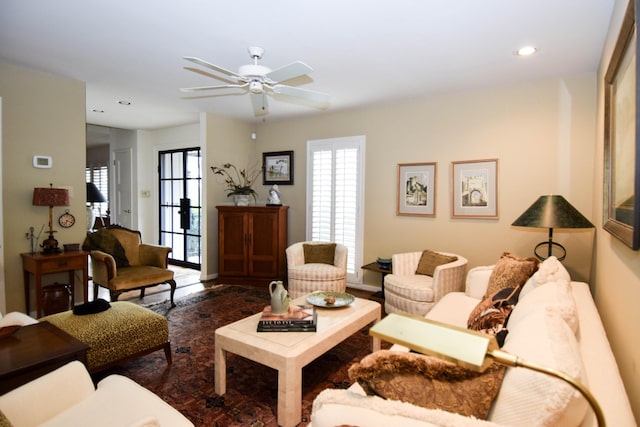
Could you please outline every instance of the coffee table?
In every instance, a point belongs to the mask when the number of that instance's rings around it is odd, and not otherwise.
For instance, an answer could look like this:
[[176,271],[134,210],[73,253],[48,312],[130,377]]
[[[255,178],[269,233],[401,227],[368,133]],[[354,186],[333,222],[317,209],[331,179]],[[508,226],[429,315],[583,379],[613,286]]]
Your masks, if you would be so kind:
[[22,327],[11,336],[3,338],[0,342],[0,395],[58,368],[73,360],[78,360],[85,363],[89,346],[46,321]]
[[[288,427],[296,426],[301,420],[302,380],[302,368],[361,329],[381,319],[381,307],[378,302],[356,298],[350,306],[331,308],[318,308],[317,332],[256,332],[259,313],[215,330],[215,392],[222,396],[226,391],[226,353],[233,353],[277,370],[278,374],[278,391],[277,418],[279,426]],[[380,340],[372,336],[372,351],[380,350]],[[293,304],[305,304],[305,296],[292,301]]]

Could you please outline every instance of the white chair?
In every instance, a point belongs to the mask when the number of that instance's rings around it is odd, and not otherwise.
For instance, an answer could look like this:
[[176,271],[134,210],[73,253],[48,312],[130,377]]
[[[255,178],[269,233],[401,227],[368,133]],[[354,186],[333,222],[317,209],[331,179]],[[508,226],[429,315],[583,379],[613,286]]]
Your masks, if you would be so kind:
[[437,252],[442,255],[456,256],[457,260],[435,267],[433,276],[415,273],[422,255],[420,251],[392,255],[392,274],[387,274],[384,279],[384,286],[385,308],[386,313],[403,312],[423,316],[446,294],[455,291],[462,291],[464,287],[467,264],[467,259],[456,254]]
[[304,245],[325,245],[330,242],[309,242],[297,242],[286,249],[287,265],[287,273],[288,291],[291,298],[295,298],[306,295],[315,291],[325,291],[346,292],[347,261],[348,251],[345,246],[336,243],[333,261],[333,265],[326,263],[305,263]]

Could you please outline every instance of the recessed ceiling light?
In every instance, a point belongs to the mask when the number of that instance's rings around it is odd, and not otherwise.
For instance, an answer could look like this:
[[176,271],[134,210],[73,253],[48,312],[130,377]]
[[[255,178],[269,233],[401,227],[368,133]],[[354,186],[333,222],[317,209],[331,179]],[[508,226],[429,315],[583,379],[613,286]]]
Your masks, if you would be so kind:
[[104,110],[98,109],[92,109],[92,112],[99,113],[104,113]]
[[130,101],[122,100],[117,102],[121,105],[131,105],[131,102]]
[[526,46],[521,48],[520,48],[514,53],[519,56],[529,56],[534,54],[538,52],[538,48],[531,46]]

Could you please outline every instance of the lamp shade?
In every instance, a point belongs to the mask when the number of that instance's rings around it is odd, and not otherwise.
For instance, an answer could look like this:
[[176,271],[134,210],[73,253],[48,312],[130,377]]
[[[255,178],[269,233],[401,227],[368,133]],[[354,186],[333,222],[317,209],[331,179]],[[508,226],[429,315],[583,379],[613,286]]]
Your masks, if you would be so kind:
[[87,202],[91,203],[102,202],[106,202],[107,200],[106,199],[99,190],[95,184],[88,182],[86,184]]
[[540,197],[519,217],[512,223],[512,226],[517,226],[537,228],[592,228],[595,226],[587,219],[561,195],[545,195]]
[[70,203],[69,191],[66,189],[48,187],[50,188],[34,188],[33,196],[33,200],[32,204],[35,206],[68,206]]

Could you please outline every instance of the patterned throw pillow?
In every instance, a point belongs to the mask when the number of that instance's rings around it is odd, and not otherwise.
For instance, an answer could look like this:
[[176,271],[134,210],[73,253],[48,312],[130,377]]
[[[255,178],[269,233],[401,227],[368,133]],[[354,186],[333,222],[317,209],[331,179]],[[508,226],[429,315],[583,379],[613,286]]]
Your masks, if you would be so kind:
[[486,419],[493,401],[498,393],[505,370],[503,366],[494,363],[482,373],[476,372],[437,358],[415,353],[380,350],[369,355],[349,367],[350,380],[358,382],[368,395],[376,395],[383,398],[403,401],[427,408],[443,410],[477,418]]
[[416,270],[416,274],[420,274],[424,275],[433,276],[436,267],[440,265],[446,264],[457,260],[457,256],[444,255],[430,250],[424,250]]
[[6,417],[2,411],[0,411],[0,427],[12,427],[12,425],[11,423]]
[[539,262],[535,257],[520,258],[508,252],[504,252],[495,265],[491,274],[485,295],[485,298],[493,294],[498,290],[504,288],[513,288],[522,287],[531,275],[537,271]]
[[334,243],[329,243],[327,244],[303,244],[303,248],[305,261],[306,264],[313,263],[321,263],[333,265],[334,261],[336,244]]
[[467,324],[468,329],[483,332],[495,336],[500,347],[502,347],[508,331],[506,327],[508,318],[517,302],[521,287],[515,288],[504,288],[497,291],[493,294],[479,303],[470,314]]

